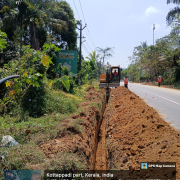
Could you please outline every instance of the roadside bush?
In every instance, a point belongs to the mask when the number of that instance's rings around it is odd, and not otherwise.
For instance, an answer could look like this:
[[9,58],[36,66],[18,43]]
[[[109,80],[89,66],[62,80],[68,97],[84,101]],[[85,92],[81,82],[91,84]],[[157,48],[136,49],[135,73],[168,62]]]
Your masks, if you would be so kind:
[[175,81],[174,86],[175,88],[180,89],[180,80],[176,82]]
[[45,107],[45,93],[43,85],[43,79],[46,78],[46,73],[49,66],[52,62],[50,57],[46,54],[52,47],[56,51],[60,49],[54,46],[56,45],[48,45],[46,44],[42,47],[44,47],[43,51],[34,51],[36,50],[30,48],[30,46],[23,46],[23,55],[21,58],[14,60],[10,61],[9,63],[4,65],[3,72],[4,73],[0,73],[5,77],[14,74],[19,74],[20,78],[14,79],[14,83],[12,80],[6,82],[7,93],[6,94],[0,102],[0,110],[1,108],[2,107],[8,107],[8,109],[21,105],[21,107],[26,113],[28,112],[30,116],[37,117],[35,116],[39,116],[44,113],[43,112],[43,108]]
[[3,99],[4,96],[7,91],[7,89],[5,83],[1,83],[0,86],[0,99]]
[[46,106],[46,113],[50,113],[55,112],[64,114],[66,113],[70,113],[74,112],[77,108],[80,101],[79,100],[76,96],[70,95],[70,99],[68,96],[68,93],[67,95],[62,91],[58,91],[47,89]]
[[174,74],[175,78],[176,81],[180,81],[180,67],[176,67],[175,70]]
[[58,48],[54,45],[55,46],[51,45],[53,46],[49,46],[51,47],[47,49],[47,55],[49,55],[52,59],[51,58],[52,64],[50,64],[49,68],[48,68],[46,77],[49,79],[54,79],[56,76],[56,67],[57,55],[57,51],[61,50]]
[[26,93],[22,99],[22,105],[23,111],[28,113],[30,117],[39,117],[43,115],[45,111],[46,103],[46,94],[44,86],[41,82],[40,87],[36,87],[30,86],[26,92]]
[[55,90],[59,89],[65,92],[73,93],[74,91],[74,87],[76,87],[76,85],[74,80],[72,76],[64,76],[56,80],[53,86],[53,89],[57,89]]
[[71,76],[71,72],[69,70],[67,66],[62,66],[60,62],[58,69],[59,68],[58,74],[60,78],[56,79],[54,84],[53,87],[55,89],[59,89],[65,92],[73,93],[74,92],[73,90],[75,86],[76,88],[76,85],[75,78]]

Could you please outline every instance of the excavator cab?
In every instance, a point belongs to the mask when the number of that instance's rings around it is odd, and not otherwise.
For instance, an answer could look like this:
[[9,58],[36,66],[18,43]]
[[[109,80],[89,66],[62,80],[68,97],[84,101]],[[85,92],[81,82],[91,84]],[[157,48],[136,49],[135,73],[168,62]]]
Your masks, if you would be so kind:
[[108,64],[107,63],[106,74],[101,74],[100,77],[100,81],[99,88],[102,88],[107,87],[105,88],[115,87],[115,88],[120,86],[121,70],[123,70],[119,67],[121,66],[111,66]]
[[110,81],[115,83],[119,83],[120,81],[120,69],[117,65],[117,68],[116,66],[112,66],[111,69],[111,75],[112,73],[111,80]]
[[108,103],[110,92],[110,88],[114,87],[115,88],[119,87],[120,85],[120,76],[122,69],[121,70],[120,66],[110,66],[109,63],[107,63],[106,68],[106,74],[101,74],[100,77],[100,81],[99,88],[106,88],[106,100]]

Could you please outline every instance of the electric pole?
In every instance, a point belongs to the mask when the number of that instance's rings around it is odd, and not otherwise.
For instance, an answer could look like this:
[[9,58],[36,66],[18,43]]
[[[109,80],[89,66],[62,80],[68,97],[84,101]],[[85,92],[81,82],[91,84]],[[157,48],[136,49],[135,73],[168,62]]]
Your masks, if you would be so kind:
[[82,42],[82,38],[86,38],[84,37],[82,37],[82,30],[86,27],[86,23],[85,25],[82,29],[82,24],[80,19],[80,29],[77,27],[80,31],[80,37],[77,38],[80,38],[80,46],[79,59],[79,73],[81,69],[81,48]]
[[155,24],[153,24],[153,47],[154,45],[154,34]]

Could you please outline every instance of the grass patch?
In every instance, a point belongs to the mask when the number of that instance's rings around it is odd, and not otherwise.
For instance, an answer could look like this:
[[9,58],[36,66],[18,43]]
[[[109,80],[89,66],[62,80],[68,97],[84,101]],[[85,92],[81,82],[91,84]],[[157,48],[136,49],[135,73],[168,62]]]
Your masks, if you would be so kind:
[[87,106],[93,106],[97,107],[97,108],[100,112],[102,108],[102,102],[92,103],[94,102],[91,103]]
[[45,162],[45,155],[37,149],[35,145],[31,144],[28,144],[24,145],[17,145],[11,148],[7,148],[3,147],[0,148],[0,154],[4,154],[6,151],[7,156],[0,162],[0,166],[1,170],[0,173],[0,177],[4,177],[3,170],[11,170],[9,169],[15,170],[20,169],[27,170],[28,168],[26,165],[27,162],[31,164],[37,164]]
[[[22,144],[26,144],[29,140],[34,138],[34,136],[39,136],[39,134],[46,134],[47,138],[46,137],[47,140],[51,138],[49,136],[53,137],[57,135],[55,129],[57,128],[55,127],[60,127],[60,122],[69,117],[71,114],[68,115],[66,114],[52,113],[52,114],[48,116],[44,116],[39,118],[29,118],[29,121],[24,121],[17,123],[13,121],[17,120],[13,118],[0,118],[1,122],[0,131],[0,137],[5,136],[3,135],[8,135],[12,136],[15,140]],[[27,135],[26,130],[30,130],[30,133],[28,134]]]
[[55,158],[52,158],[49,162],[45,163],[45,168],[47,168],[49,170],[58,170],[67,169],[65,170],[74,169],[83,170],[85,167],[86,169],[86,167],[83,161],[84,157],[82,155],[82,157],[76,154],[72,153],[62,152],[63,153],[58,153]]
[[65,93],[61,91],[49,90],[48,89],[46,107],[46,112],[48,113],[57,112],[62,114],[71,113],[77,110],[79,103],[83,101],[82,99],[74,95],[68,94]]
[[[10,114],[6,114],[0,117],[0,137],[7,135],[11,136],[20,144],[10,148],[6,147],[0,147],[0,155],[7,151],[7,155],[3,161],[0,161],[0,176],[3,177],[3,170],[12,169],[16,170],[21,169],[30,169],[30,165],[43,164],[46,168],[44,169],[60,169],[62,166],[67,168],[72,167],[80,169],[83,169],[87,166],[84,164],[83,157],[79,155],[68,153],[60,154],[53,159],[47,161],[45,155],[37,149],[37,145],[41,143],[55,138],[64,132],[65,132],[65,128],[60,125],[64,120],[70,118],[72,114],[77,114],[83,111],[86,115],[86,109],[80,109],[79,106],[80,102],[84,101],[84,92],[88,87],[93,85],[86,84],[76,88],[73,95],[59,90],[54,90],[50,88],[45,86],[46,96],[46,106],[44,110],[43,116],[39,117],[31,117],[28,112],[23,112],[22,108],[18,105],[12,110]],[[79,133],[84,131],[82,124],[86,122],[81,119],[70,119],[69,123],[70,127],[72,127]],[[98,107],[96,108],[101,108],[101,104],[93,103],[91,105]]]
[[74,119],[76,120],[72,120],[70,123],[71,127],[75,127],[73,128],[78,132],[84,131],[83,125],[82,127],[81,124],[84,124],[84,120],[80,119]]

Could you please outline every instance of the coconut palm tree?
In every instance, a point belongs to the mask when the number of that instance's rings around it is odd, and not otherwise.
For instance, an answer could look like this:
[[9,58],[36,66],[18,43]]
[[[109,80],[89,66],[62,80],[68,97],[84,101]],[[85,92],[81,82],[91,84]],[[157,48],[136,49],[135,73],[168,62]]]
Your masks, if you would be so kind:
[[179,6],[180,4],[180,0],[167,0],[167,4],[173,3],[178,5],[178,6],[171,10],[169,12],[166,17],[166,19],[169,26],[176,18],[176,15],[179,14],[180,14],[180,10]]
[[[23,36],[24,38],[24,43],[25,45],[30,44],[32,48],[38,50],[40,45],[37,33],[37,26],[42,29],[44,29],[44,32],[51,33],[52,26],[53,27],[57,27],[60,31],[63,29],[67,30],[67,26],[66,22],[59,19],[52,18],[52,12],[55,5],[54,6],[55,1],[54,0],[48,1],[50,0],[24,0],[18,3],[19,4],[15,3],[15,0],[11,5],[10,1],[12,0],[5,0],[4,4],[1,3],[2,9],[0,12],[1,17],[3,17],[3,21],[11,22],[11,21],[15,22],[16,29],[19,29],[20,41],[20,49],[22,48],[23,42]],[[13,33],[10,37],[14,37],[14,27],[9,29],[13,29]],[[29,39],[29,43],[26,43],[27,39]],[[4,26],[8,25],[4,22]],[[27,30],[29,35],[26,34]]]

